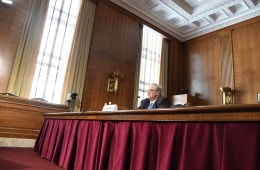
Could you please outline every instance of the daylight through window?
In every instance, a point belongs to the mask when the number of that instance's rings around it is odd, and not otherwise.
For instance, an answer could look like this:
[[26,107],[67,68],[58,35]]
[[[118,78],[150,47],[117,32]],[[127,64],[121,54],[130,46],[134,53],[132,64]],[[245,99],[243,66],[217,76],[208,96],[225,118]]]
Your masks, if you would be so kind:
[[161,56],[162,44],[163,36],[159,33],[152,29],[146,26],[143,27],[142,47],[140,71],[139,84],[138,95],[140,98],[139,102],[143,99],[147,97],[147,95],[146,91],[151,83],[158,83],[159,85],[160,71]]
[[39,53],[37,61],[36,68],[31,91],[30,98],[40,98],[48,101],[54,103],[61,103],[61,97],[66,70],[72,42],[77,18],[81,2],[81,0],[50,0],[47,16],[42,39]]

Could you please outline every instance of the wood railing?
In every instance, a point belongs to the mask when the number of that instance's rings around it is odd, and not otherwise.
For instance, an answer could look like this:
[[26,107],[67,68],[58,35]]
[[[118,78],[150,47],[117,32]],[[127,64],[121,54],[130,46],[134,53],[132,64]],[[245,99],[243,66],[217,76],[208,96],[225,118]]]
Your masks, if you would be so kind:
[[26,138],[33,138],[33,139],[37,138],[38,134],[40,130],[44,120],[43,113],[56,112],[61,112],[68,111],[68,107],[63,105],[58,105],[52,104],[45,102],[36,101],[18,97],[12,96],[0,95],[0,137]]

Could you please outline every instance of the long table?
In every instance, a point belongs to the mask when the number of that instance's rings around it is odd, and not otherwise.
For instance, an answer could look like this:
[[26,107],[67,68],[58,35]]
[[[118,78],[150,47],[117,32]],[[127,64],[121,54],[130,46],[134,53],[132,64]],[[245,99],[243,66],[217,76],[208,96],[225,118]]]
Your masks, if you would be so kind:
[[117,170],[144,170],[148,169],[155,170],[198,170],[249,170],[260,170],[260,104],[248,104],[246,105],[204,106],[178,108],[147,110],[126,110],[111,112],[92,111],[53,113],[44,114],[45,120],[36,142],[34,150],[42,157],[56,163],[65,169],[73,169],[78,170],[82,169]]

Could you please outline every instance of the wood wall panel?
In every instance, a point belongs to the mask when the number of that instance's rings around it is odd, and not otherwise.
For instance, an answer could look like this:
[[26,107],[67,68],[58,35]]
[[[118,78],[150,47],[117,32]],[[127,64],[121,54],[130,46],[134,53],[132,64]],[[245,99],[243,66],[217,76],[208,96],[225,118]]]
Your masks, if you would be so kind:
[[[117,103],[120,109],[133,109],[133,100],[136,66],[136,62],[139,52],[139,32],[140,28],[138,22],[108,6],[103,3],[99,3],[97,6],[96,11],[91,44],[86,75],[83,99],[82,102],[82,110],[101,110],[105,102]],[[120,71],[125,74],[119,81],[119,88],[116,94],[107,92],[107,85],[109,74],[114,71]]]
[[[259,46],[260,42],[260,16],[231,26],[230,26],[221,30],[216,31],[194,39],[185,42],[184,49],[185,53],[183,63],[183,69],[184,75],[183,86],[187,86],[190,90],[192,95],[198,95],[198,97],[204,99],[211,105],[217,105],[222,104],[221,95],[219,88],[225,84],[230,84],[232,87],[234,82],[235,98],[235,103],[239,104],[256,103],[256,93],[260,91],[260,78],[259,74],[260,62],[259,58],[260,50]],[[233,68],[231,64],[221,63],[226,55],[222,50],[228,51],[230,50],[224,48],[229,48],[232,50]],[[225,45],[226,40],[222,39],[227,35],[231,35],[231,45]],[[233,69],[234,74],[230,73],[230,69]],[[234,80],[227,80],[232,79]]]
[[220,46],[220,39],[216,36],[212,36],[201,40],[193,41],[186,43],[184,49],[185,53],[183,63],[183,87],[190,89],[190,94],[206,101],[210,105],[214,105],[221,104],[221,93],[219,89],[221,85],[221,69]]
[[181,82],[182,84],[183,74],[182,68],[183,66],[183,52],[182,45],[183,44],[172,41],[169,46],[169,56],[168,61],[169,59],[168,68],[168,88],[167,86],[168,94],[168,98],[171,99],[173,94],[174,95],[175,95],[180,93],[180,89],[183,88]]
[[235,84],[235,92],[236,90],[235,97],[236,103],[257,103],[257,95],[260,91],[260,21],[256,22],[236,29],[232,31],[233,49],[234,66]]
[[5,5],[2,3],[0,3],[0,92],[6,92],[11,71],[13,62],[15,57],[15,55],[19,40],[25,20],[26,15],[29,5],[30,1],[28,0],[19,0],[21,1],[16,1],[11,5]]

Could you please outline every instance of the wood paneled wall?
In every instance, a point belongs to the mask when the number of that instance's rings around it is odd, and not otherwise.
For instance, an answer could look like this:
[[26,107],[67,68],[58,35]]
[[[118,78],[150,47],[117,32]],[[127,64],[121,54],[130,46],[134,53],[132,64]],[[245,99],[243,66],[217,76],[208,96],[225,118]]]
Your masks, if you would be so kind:
[[235,80],[234,78],[235,88],[235,97],[236,103],[257,103],[257,93],[260,93],[260,16],[257,22],[232,30],[232,35],[233,50],[234,66],[234,72]]
[[210,104],[220,104],[221,100],[219,88],[221,83],[220,70],[221,69],[220,62],[220,48],[219,39],[216,35],[202,40],[186,44],[184,51],[185,51],[184,64],[184,69],[183,67],[184,75],[184,83],[183,87],[190,89],[191,94],[206,101]]
[[182,89],[182,84],[181,84],[183,77],[183,72],[182,68],[183,62],[183,47],[181,43],[176,41],[168,41],[170,42],[169,49],[168,68],[168,85],[167,89],[168,99],[172,100],[172,95],[181,93],[180,92],[181,87]]
[[[260,62],[259,57],[260,53],[259,42],[260,38],[259,27],[260,16],[212,33],[181,43],[175,39],[170,39],[169,59],[168,90],[168,98],[170,99],[171,95],[178,94],[181,88],[187,87],[191,90],[191,94],[205,100],[211,105],[222,104],[220,88],[222,84],[224,73],[220,73],[223,68],[221,47],[223,47],[221,35],[227,31],[231,38],[234,79],[233,81],[236,92],[235,97],[236,103],[256,103],[256,93],[260,91],[259,87],[260,81],[259,75]],[[82,105],[82,110],[100,110],[105,102],[117,103],[121,109],[132,109],[134,98],[134,87],[136,71],[136,62],[140,53],[140,27],[142,20],[126,13],[121,9],[100,1],[97,5],[95,20],[86,76]],[[6,6],[0,3],[0,92],[6,92],[7,87],[17,47],[30,1],[28,0],[15,1],[15,6]],[[107,93],[107,83],[109,74],[114,71],[120,71],[125,74],[120,80],[117,94]]]
[[7,90],[8,83],[12,66],[14,60],[17,47],[21,33],[25,20],[26,14],[29,6],[30,0],[22,0],[18,1],[15,1],[13,5],[5,5],[2,3],[0,3],[0,92],[6,92]]
[[[239,104],[250,103],[256,103],[256,93],[260,91],[260,78],[259,74],[260,62],[259,58],[260,54],[260,50],[259,46],[260,40],[260,17],[252,19],[206,35],[185,42],[184,49],[185,52],[183,60],[183,87],[188,87],[193,95],[205,100],[211,105],[217,105],[222,104],[221,91],[218,89],[223,85],[223,80],[227,81],[225,75],[235,80],[230,80],[231,84],[234,82],[235,98],[235,103]],[[228,74],[222,73],[220,72],[224,70],[229,70],[229,68],[222,68],[226,66],[220,62],[223,58],[221,51],[224,45],[222,40],[223,34],[228,34],[230,34],[231,42],[231,46],[226,48],[231,48],[232,51],[233,67],[230,67],[234,73],[233,77]]]
[[[140,35],[139,36],[140,27],[138,22],[102,3],[97,4],[92,37],[85,83],[84,93],[82,103],[82,110],[101,110],[105,102],[110,102],[118,104],[119,108],[124,109],[133,109],[133,104],[134,88],[136,69],[136,62],[139,55]],[[107,86],[109,74],[115,71],[121,71],[124,75],[119,81],[119,88],[116,94],[107,92]]]

